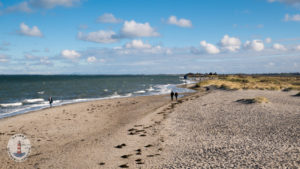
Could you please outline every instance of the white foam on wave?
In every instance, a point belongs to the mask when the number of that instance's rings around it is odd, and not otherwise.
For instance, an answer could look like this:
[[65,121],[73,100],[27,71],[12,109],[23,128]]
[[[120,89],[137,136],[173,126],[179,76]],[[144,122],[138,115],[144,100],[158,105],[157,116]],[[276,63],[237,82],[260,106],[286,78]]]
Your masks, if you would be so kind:
[[36,92],[39,94],[44,94],[44,91],[38,91],[40,92]]
[[124,96],[126,97],[131,97],[132,95],[132,93],[129,93]]
[[122,96],[120,95],[116,92],[114,92],[113,95],[112,95],[107,98],[120,98]]
[[0,107],[12,107],[17,106],[21,106],[24,104],[21,102],[17,102],[15,103],[6,103],[0,104]]
[[138,90],[140,91],[136,91],[133,93],[137,94],[141,94],[147,92],[144,90]]
[[108,89],[105,89],[102,91],[107,92],[108,92]]
[[42,98],[38,98],[34,99],[26,99],[22,102],[25,103],[31,103],[42,102],[45,100]]
[[148,91],[151,92],[149,91],[154,91],[155,89],[151,86],[149,86],[151,87],[146,90]]
[[166,94],[171,92],[172,88],[171,84],[167,84],[165,85],[156,85],[156,86],[158,89],[158,94]]

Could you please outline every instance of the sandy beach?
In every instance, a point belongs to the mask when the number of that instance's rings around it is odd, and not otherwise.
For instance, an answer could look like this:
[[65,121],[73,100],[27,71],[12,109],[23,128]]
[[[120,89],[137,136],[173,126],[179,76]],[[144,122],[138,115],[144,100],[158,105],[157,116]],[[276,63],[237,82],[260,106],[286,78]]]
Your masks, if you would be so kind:
[[[294,97],[295,91],[285,92],[280,91],[246,90],[229,91],[219,90],[211,90],[206,92],[202,91],[191,94],[171,103],[169,95],[144,96],[138,97],[104,100],[72,104],[56,107],[7,118],[0,120],[0,160],[1,168],[211,168],[300,168],[300,105],[299,97]],[[32,147],[30,155],[26,161],[17,163],[10,159],[6,150],[7,143],[10,137],[18,132],[24,134],[30,139]],[[235,102],[240,99],[251,98],[259,96],[267,97],[270,103],[254,104],[247,104]]]

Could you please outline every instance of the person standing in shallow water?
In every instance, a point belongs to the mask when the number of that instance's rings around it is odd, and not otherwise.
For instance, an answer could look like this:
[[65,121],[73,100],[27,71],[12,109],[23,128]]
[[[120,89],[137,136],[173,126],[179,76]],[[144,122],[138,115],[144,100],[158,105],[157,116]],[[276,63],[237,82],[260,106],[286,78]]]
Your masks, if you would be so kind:
[[174,93],[172,90],[170,96],[171,94],[171,99],[173,102]]
[[175,91],[175,96],[177,102],[178,95],[177,91],[176,93]]
[[49,102],[51,108],[52,106],[53,100],[51,96],[50,96],[48,100]]

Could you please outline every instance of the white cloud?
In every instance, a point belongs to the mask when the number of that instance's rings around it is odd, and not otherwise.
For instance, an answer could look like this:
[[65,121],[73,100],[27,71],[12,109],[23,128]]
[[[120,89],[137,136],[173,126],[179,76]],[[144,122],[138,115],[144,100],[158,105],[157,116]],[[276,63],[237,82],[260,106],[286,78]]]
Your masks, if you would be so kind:
[[288,14],[286,14],[284,20],[285,21],[300,21],[300,14],[296,14],[291,16]]
[[215,45],[207,43],[206,41],[201,41],[200,44],[200,46],[204,49],[206,53],[211,54],[216,54],[220,53],[220,51]]
[[26,57],[24,58],[31,59],[35,59],[37,57],[31,54],[28,54],[28,53],[24,55]]
[[265,39],[265,43],[271,43],[272,41],[273,40],[269,37]]
[[41,32],[37,26],[34,26],[31,28],[27,25],[25,23],[21,23],[20,26],[20,34],[28,36],[42,37],[43,36]]
[[152,47],[150,44],[146,44],[142,42],[144,41],[140,40],[132,40],[132,41],[125,44],[125,48],[129,48],[142,49],[148,49]]
[[98,18],[98,22],[107,23],[118,23],[122,22],[122,19],[120,19],[116,18],[113,14],[109,13],[106,13],[104,14]]
[[71,7],[79,3],[81,1],[79,0],[30,0],[29,3],[33,6],[39,8],[46,8],[48,9],[56,7],[56,6]]
[[68,59],[76,59],[80,57],[82,55],[74,50],[66,50],[68,49],[64,50],[61,52],[61,56]]
[[254,40],[250,41],[246,41],[244,45],[244,48],[247,49],[257,51],[262,51],[264,48],[264,43],[260,40]]
[[273,44],[272,48],[276,50],[286,51],[287,50],[284,45],[278,43],[274,43],[276,44]]
[[92,42],[101,43],[113,43],[119,40],[116,37],[115,39],[116,33],[112,31],[105,31],[101,30],[96,32],[91,32],[86,35],[81,32],[79,32],[77,38],[78,36],[78,39]]
[[2,54],[0,54],[0,62],[7,62],[8,61],[8,57],[6,55]]
[[295,50],[300,51],[300,45],[297,45],[295,48]]
[[23,2],[22,2],[18,4],[11,6],[7,7],[3,12],[4,13],[21,12],[29,13],[32,12],[32,11],[29,6],[28,4],[29,3],[25,1]]
[[219,43],[222,48],[229,51],[234,52],[240,49],[241,43],[240,39],[235,37],[230,37],[227,35],[226,35],[221,39],[220,43]]
[[279,2],[284,3],[288,5],[290,5],[296,7],[300,7],[300,1],[298,0],[266,0],[271,3],[274,2]]
[[40,59],[40,63],[43,64],[47,65],[52,64],[50,60],[49,61],[48,57],[43,57],[41,58]]
[[170,16],[167,22],[167,23],[175,25],[182,27],[192,27],[192,22],[190,20],[182,18],[181,19],[177,19],[177,17],[175,16]]
[[97,61],[96,57],[92,56],[87,58],[87,62],[91,63]]
[[121,36],[126,37],[132,38],[135,37],[150,37],[159,36],[159,33],[158,33],[152,28],[148,22],[144,23],[138,23],[133,20],[129,21],[125,21],[123,26],[121,30]]

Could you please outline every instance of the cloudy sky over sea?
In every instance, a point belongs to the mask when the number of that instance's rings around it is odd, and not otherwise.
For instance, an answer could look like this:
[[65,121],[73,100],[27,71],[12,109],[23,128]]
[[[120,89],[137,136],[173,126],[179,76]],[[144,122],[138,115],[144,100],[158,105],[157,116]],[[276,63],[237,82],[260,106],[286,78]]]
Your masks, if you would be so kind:
[[108,1],[88,0],[0,0],[0,74],[71,74],[75,73],[86,74],[142,74],[204,72],[235,73],[300,72],[300,0],[211,0],[207,1],[191,0],[151,0],[147,1],[135,0],[112,0]]

